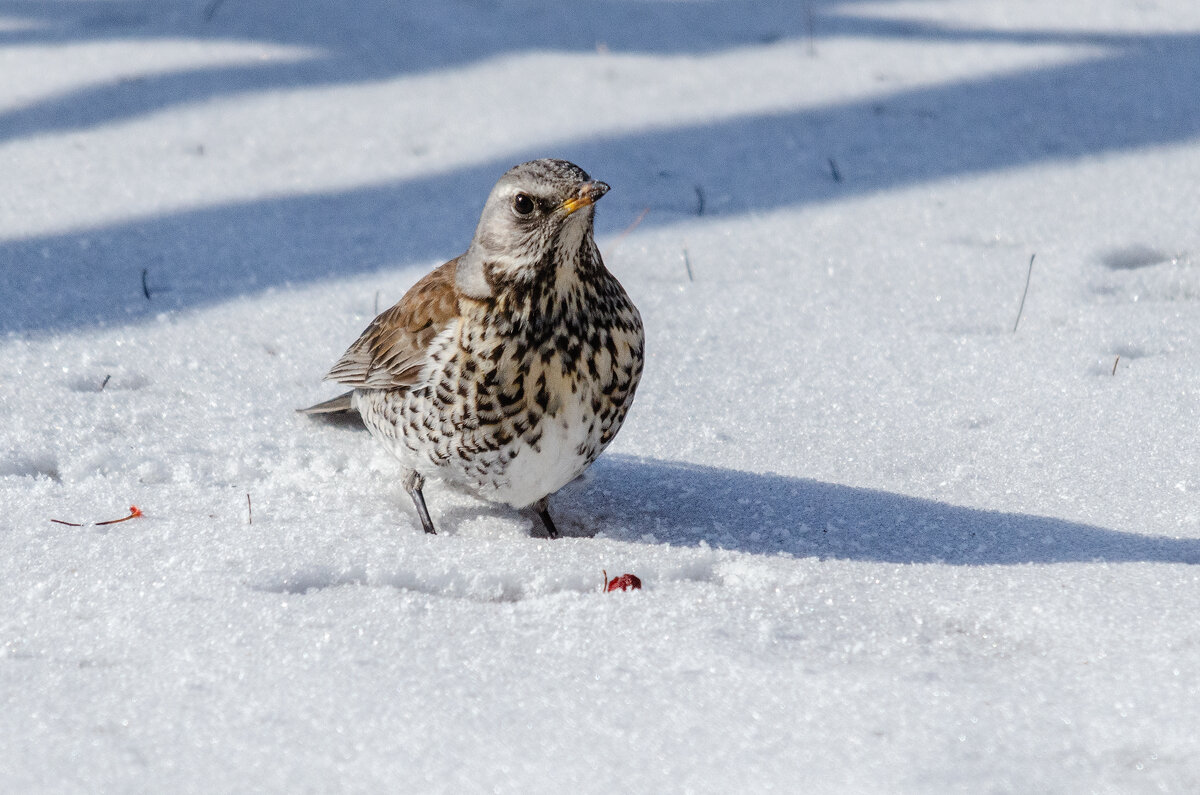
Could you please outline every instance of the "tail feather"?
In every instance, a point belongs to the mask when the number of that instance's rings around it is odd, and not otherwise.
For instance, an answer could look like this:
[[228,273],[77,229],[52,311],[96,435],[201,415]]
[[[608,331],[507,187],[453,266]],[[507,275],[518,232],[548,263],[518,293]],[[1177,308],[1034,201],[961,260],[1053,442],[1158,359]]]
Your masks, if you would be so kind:
[[341,414],[346,413],[357,413],[352,404],[353,390],[332,399],[301,409],[297,409],[298,413],[310,415]]

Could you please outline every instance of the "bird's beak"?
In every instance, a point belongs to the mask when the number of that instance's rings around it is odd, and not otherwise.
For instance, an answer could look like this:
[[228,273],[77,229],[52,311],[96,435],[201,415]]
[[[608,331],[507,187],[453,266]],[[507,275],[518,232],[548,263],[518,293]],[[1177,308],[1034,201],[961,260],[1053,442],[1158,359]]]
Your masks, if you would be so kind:
[[588,181],[581,185],[576,196],[565,201],[562,206],[567,216],[580,209],[593,204],[609,191],[610,185],[600,181]]

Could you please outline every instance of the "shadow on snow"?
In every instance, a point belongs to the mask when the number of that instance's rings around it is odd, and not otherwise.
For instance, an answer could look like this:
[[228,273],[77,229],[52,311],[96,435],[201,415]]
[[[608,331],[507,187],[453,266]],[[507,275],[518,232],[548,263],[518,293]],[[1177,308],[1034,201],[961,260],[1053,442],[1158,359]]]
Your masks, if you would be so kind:
[[[549,155],[569,157],[616,187],[598,214],[601,235],[622,229],[647,207],[646,225],[674,223],[701,213],[718,218],[796,206],[958,176],[1189,140],[1200,135],[1200,36],[1184,34],[1100,35],[1029,31],[981,31],[839,16],[829,11],[849,4],[813,2],[811,16],[794,3],[677,3],[623,3],[575,8],[464,3],[453,26],[424,20],[421,4],[382,4],[354,14],[302,13],[269,4],[209,0],[208,4],[0,2],[0,16],[43,20],[43,27],[0,31],[0,46],[128,37],[207,36],[314,46],[327,54],[316,61],[168,75],[85,89],[0,115],[0,140],[115,121],[170,105],[238,91],[370,79],[526,49],[592,50],[602,40],[614,51],[697,52],[812,36],[819,58],[821,37],[831,34],[958,41],[1091,44],[1106,48],[1087,60],[888,94],[882,98],[613,135],[531,150],[430,176],[343,191],[239,202],[72,232],[0,242],[0,289],[6,297],[0,332],[35,332],[95,324],[136,322],[161,311],[207,305],[279,285],[302,283],[408,264],[430,266],[464,250],[485,195],[499,173],[520,160]],[[522,31],[512,42],[495,31]],[[152,297],[142,295],[143,271]]]
[[612,537],[637,540],[649,534],[656,541],[682,545],[700,544],[758,554],[786,553],[798,556],[901,563],[942,563],[958,565],[1039,564],[1094,561],[1119,562],[1200,563],[1200,539],[1177,539],[1120,532],[1054,518],[973,509],[886,492],[771,474],[762,474],[619,455],[605,455],[592,467],[589,477],[564,488],[551,505],[566,535],[604,533]]
[[613,0],[603,3],[498,3],[481,0],[451,0],[435,5],[422,0],[359,0],[353,3],[329,3],[324,0],[202,0],[167,2],[159,0],[0,0],[0,18],[25,23],[0,28],[0,46],[93,44],[130,39],[255,42],[307,51],[313,56],[299,62],[197,67],[89,86],[61,93],[21,108],[0,113],[0,141],[47,132],[87,128],[181,105],[253,91],[341,85],[468,65],[514,52],[537,51],[596,52],[599,47],[620,53],[702,53],[835,32],[818,18],[823,9],[853,5],[856,0],[807,0],[802,7],[790,0],[746,4],[740,0],[711,0],[701,3]]

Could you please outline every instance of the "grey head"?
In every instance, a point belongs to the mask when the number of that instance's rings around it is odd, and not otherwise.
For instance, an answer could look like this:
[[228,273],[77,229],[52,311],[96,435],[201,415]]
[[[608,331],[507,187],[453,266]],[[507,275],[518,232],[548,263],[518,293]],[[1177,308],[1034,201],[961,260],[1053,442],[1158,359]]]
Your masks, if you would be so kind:
[[539,277],[553,277],[546,269],[574,266],[581,256],[599,258],[593,239],[593,204],[610,189],[606,183],[592,180],[584,170],[566,160],[540,159],[514,166],[497,181],[485,204],[474,237],[467,251],[459,260],[456,273],[456,287],[466,295],[481,299],[493,295],[498,287],[505,283],[527,282]]

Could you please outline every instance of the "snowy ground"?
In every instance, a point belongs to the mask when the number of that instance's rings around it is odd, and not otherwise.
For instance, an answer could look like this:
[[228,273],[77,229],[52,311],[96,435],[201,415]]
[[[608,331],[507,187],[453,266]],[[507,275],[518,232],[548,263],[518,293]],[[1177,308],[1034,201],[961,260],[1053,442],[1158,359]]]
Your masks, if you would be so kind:
[[[0,407],[0,792],[150,791],[677,792],[1198,791],[1200,760],[1200,6],[1185,0],[797,2],[392,3],[176,2],[0,0]],[[370,319],[430,268],[464,248],[491,182],[510,165],[536,156],[567,156],[614,187],[597,209],[601,246],[646,319],[649,357],[635,407],[609,454],[552,503],[564,540],[534,538],[529,517],[429,486],[438,537],[423,536],[389,458],[361,431],[297,418],[291,410],[337,393],[319,378]],[[639,574],[642,592],[601,594],[602,571]],[[118,518],[134,503],[146,516],[106,527],[56,525]],[[1030,289],[1014,333],[1030,258]]]

